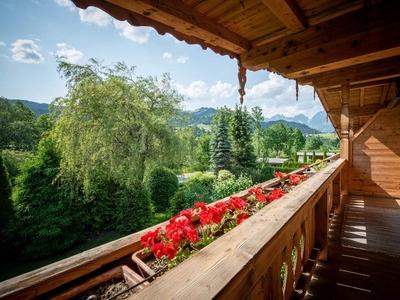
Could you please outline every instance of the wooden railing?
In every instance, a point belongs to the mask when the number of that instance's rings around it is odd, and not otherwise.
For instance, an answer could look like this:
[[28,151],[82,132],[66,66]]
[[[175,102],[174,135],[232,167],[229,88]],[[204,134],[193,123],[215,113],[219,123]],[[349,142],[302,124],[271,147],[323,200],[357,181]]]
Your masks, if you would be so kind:
[[[330,215],[332,209],[340,204],[340,175],[346,161],[335,156],[330,158],[331,163],[311,178],[300,185],[279,200],[268,205],[243,223],[197,253],[150,284],[144,289],[133,295],[129,299],[243,299],[288,299],[296,296],[303,297],[318,259],[327,259],[327,243]],[[87,277],[126,259],[134,252],[140,249],[140,237],[144,234],[144,230],[118,240],[0,283],[0,299],[28,299],[40,295],[45,296],[56,289],[61,289],[82,277]],[[277,183],[275,179],[262,184],[263,188]],[[247,192],[242,192],[238,196],[245,197]]]

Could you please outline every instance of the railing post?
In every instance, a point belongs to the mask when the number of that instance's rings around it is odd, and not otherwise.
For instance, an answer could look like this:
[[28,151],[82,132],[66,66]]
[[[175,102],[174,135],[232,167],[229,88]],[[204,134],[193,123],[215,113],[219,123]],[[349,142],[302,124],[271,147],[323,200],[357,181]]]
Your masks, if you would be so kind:
[[349,165],[350,148],[349,139],[349,109],[348,111],[350,94],[349,84],[344,84],[346,85],[342,85],[341,94],[342,105],[341,120],[341,125],[340,148],[340,157],[347,160],[345,167],[343,169],[341,178],[342,180],[341,189],[342,187],[342,195],[348,195],[349,191],[349,173],[348,175]]
[[329,223],[328,200],[328,192],[326,189],[325,191],[317,203],[315,207],[315,242],[320,248],[320,260],[324,261],[328,261],[328,229]]

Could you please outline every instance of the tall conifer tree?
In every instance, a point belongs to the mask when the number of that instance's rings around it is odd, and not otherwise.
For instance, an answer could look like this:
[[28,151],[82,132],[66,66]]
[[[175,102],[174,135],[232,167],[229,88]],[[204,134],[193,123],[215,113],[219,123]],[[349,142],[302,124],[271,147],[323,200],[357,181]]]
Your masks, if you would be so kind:
[[226,116],[223,112],[219,114],[217,122],[210,142],[211,148],[211,166],[215,173],[217,173],[221,170],[230,168],[231,149],[231,145],[229,139],[228,128],[228,124],[226,120]]

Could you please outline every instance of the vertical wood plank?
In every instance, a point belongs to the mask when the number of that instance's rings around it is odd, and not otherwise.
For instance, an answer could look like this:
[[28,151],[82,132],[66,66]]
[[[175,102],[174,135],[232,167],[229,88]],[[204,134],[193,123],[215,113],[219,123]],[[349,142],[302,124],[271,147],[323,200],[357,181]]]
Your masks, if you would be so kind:
[[340,173],[334,178],[333,183],[333,204],[337,207],[339,207],[341,203],[340,202]]
[[333,182],[331,182],[328,187],[327,192],[327,208],[328,214],[331,210],[333,205]]
[[329,222],[328,215],[329,213],[327,205],[328,199],[328,191],[326,190],[318,202],[315,207],[315,221],[316,225],[315,230],[315,243],[321,247],[320,259],[327,262],[328,256],[328,220]]
[[282,259],[282,255],[278,255],[277,257],[272,264],[271,269],[272,274],[271,279],[271,283],[272,289],[271,298],[274,299],[279,300],[283,300],[283,293],[281,283],[281,278],[280,273],[281,275],[281,269],[283,261]]
[[291,239],[287,244],[285,247],[285,250],[283,254],[283,259],[286,264],[287,269],[286,272],[286,284],[284,290],[284,299],[290,299],[291,296],[294,290],[294,281],[293,266],[291,256],[292,251],[293,247],[293,239]]
[[[297,228],[299,229],[296,231],[295,239],[294,237],[293,243],[297,250],[297,254],[295,263],[294,274],[294,279],[296,283],[298,282],[301,275],[303,265],[301,264],[303,263],[301,257],[301,249],[300,242],[302,233],[302,229],[301,228]],[[304,244],[304,239],[303,242]]]

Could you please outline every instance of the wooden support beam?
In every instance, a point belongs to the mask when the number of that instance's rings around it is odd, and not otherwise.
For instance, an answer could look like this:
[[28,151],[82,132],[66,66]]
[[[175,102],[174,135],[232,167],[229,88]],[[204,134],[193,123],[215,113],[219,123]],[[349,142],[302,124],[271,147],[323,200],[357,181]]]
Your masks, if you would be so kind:
[[263,2],[282,23],[294,33],[304,30],[307,26],[307,20],[303,13],[298,5],[297,1],[293,0],[263,0]]
[[252,70],[267,69],[278,72],[286,77],[295,78],[306,75],[316,74],[320,72],[341,68],[351,63],[361,63],[396,55],[400,47],[399,34],[400,22],[398,18],[398,4],[386,2],[379,5],[369,6],[364,8],[308,28],[302,32],[281,38],[268,44],[257,47],[242,55],[241,59],[245,67]]
[[[380,80],[357,84],[350,85],[350,90],[354,90],[358,89],[374,87],[379,86],[386,86],[394,82],[395,80],[394,78],[390,78],[388,79]],[[328,92],[339,92],[341,91],[341,87],[335,87],[337,88],[331,88],[325,90]]]
[[389,85],[384,85],[382,88],[382,92],[380,101],[380,105],[383,105],[386,99],[387,94],[389,89]]
[[400,98],[400,81],[396,81],[396,95],[391,101],[388,105],[387,108],[392,108],[396,106],[399,102]]
[[347,195],[349,191],[349,178],[348,173],[349,163],[348,163],[350,155],[349,134],[349,108],[348,110],[349,102],[350,92],[348,83],[342,86],[341,98],[342,102],[342,111],[340,120],[341,120],[340,148],[340,157],[347,160],[346,166],[342,169],[341,176],[342,181],[341,183],[342,191],[342,195]]
[[331,88],[340,86],[345,82],[348,84],[356,84],[361,83],[374,82],[377,80],[381,80],[397,78],[400,76],[400,56],[396,56],[376,61],[344,68],[337,70],[330,71],[315,75],[306,76],[298,79],[298,82],[303,85],[312,85],[318,88],[323,89]]
[[[372,105],[367,105],[362,107],[356,106],[349,106],[348,109],[349,116],[354,117],[369,117],[373,115],[381,109],[385,108],[386,107],[376,104],[370,104]],[[337,117],[341,116],[342,112],[342,108],[338,108],[340,109],[333,109],[327,113],[330,116],[335,116]]]

